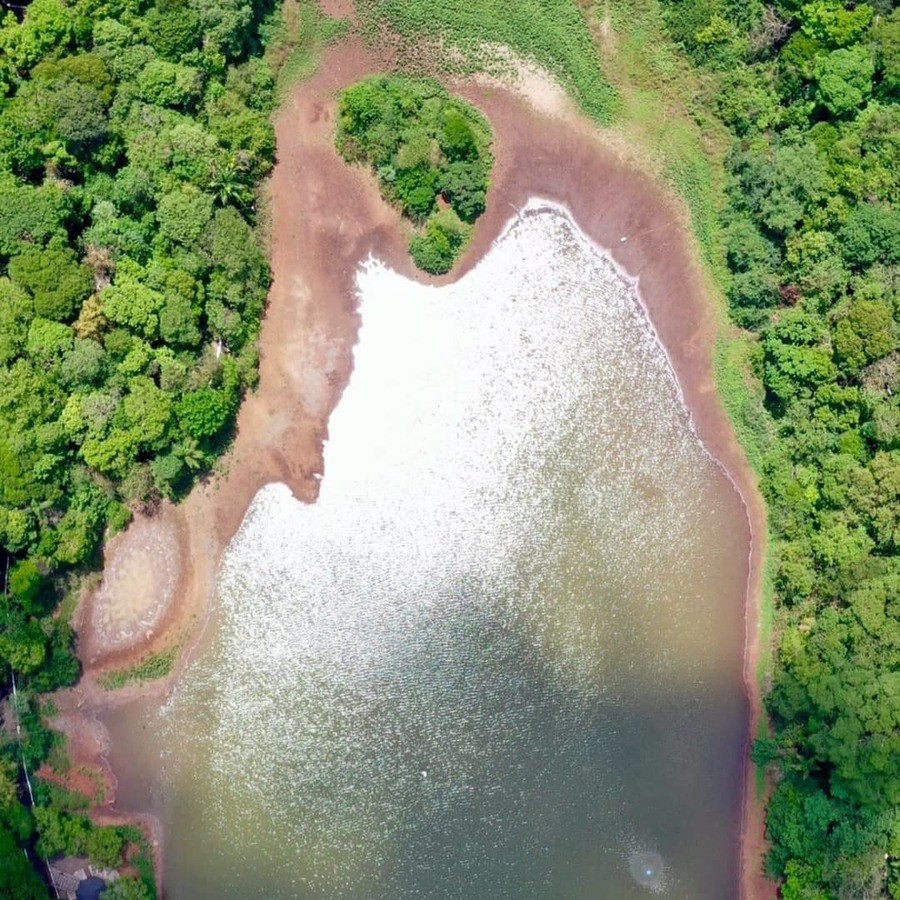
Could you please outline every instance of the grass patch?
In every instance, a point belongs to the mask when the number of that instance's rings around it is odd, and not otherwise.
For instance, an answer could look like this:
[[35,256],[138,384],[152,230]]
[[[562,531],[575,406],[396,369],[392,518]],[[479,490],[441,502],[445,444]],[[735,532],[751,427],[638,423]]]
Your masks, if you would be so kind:
[[709,110],[709,85],[706,77],[686,60],[669,36],[659,3],[654,0],[605,0],[591,5],[589,17],[601,49],[603,71],[620,96],[619,113],[613,126],[632,150],[636,150],[646,164],[673,187],[675,193],[686,203],[690,215],[692,231],[700,247],[703,260],[720,288],[729,282],[718,215],[724,207],[724,158],[731,145],[731,135]]
[[120,670],[113,671],[98,678],[99,685],[106,690],[116,690],[133,683],[142,683],[160,679],[170,674],[182,645],[180,640],[177,644],[167,650],[148,654],[139,663],[132,667]]
[[436,3],[431,0],[358,0],[357,7],[363,34],[370,41],[392,41],[403,67],[431,71],[436,64],[446,71],[468,74],[480,70],[499,72],[509,67],[509,62],[495,47],[502,45],[551,72],[571,94],[586,113],[600,123],[611,122],[617,106],[616,93],[603,75],[597,48],[582,13],[572,0],[446,0]]
[[750,464],[758,476],[762,475],[765,456],[773,451],[776,441],[773,424],[763,405],[763,386],[753,372],[753,358],[758,344],[746,335],[736,336],[720,337],[714,350],[714,371],[720,397]]
[[328,17],[321,10],[316,0],[287,0],[282,5],[280,15],[275,18],[271,32],[267,37],[266,59],[276,78],[276,90],[281,101],[292,85],[311,76],[315,72],[322,49],[346,33],[347,23],[343,20]]

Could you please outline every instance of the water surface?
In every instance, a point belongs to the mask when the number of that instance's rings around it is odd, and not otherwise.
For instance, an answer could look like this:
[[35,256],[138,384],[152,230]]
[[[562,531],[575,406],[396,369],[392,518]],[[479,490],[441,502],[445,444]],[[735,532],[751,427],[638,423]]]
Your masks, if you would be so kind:
[[715,900],[737,896],[737,831],[745,705],[740,681],[747,546],[746,518],[738,496],[694,435],[675,378],[630,284],[560,211],[533,203],[472,272],[450,287],[424,289],[371,260],[358,273],[362,323],[353,376],[330,423],[320,500],[304,507],[277,483],[259,492],[224,558],[212,633],[165,708],[135,726],[133,713],[118,714],[111,724],[117,746],[148,759],[145,773],[165,823],[167,895],[171,900],[238,898],[495,900],[664,897]]

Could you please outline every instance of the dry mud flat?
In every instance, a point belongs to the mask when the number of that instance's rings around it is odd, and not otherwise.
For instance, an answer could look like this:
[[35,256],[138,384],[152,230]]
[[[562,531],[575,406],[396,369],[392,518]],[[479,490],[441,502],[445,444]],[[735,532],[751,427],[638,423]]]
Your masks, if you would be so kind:
[[[639,276],[640,295],[673,365],[699,437],[731,476],[747,505],[748,584],[746,678],[754,733],[759,712],[755,678],[758,639],[756,628],[765,516],[751,473],[718,398],[712,374],[712,347],[718,327],[681,211],[652,178],[623,159],[546,84],[539,85],[533,73],[512,89],[491,82],[450,85],[485,112],[494,129],[496,161],[487,207],[464,259],[451,276],[436,280],[414,269],[406,251],[407,236],[396,212],[382,202],[373,179],[361,169],[347,167],[333,150],[335,95],[344,86],[386,67],[384,62],[352,40],[327,50],[315,76],[297,87],[277,118],[278,163],[269,184],[273,283],[260,339],[260,384],[240,409],[236,441],[219,475],[198,486],[180,507],[164,506],[153,523],[139,517],[108,549],[104,582],[80,607],[79,647],[86,674],[79,685],[60,697],[60,722],[85,751],[72,767],[93,767],[104,774],[107,804],[113,803],[115,782],[104,763],[104,741],[76,739],[82,729],[94,734],[97,712],[141,694],[167,691],[177,673],[162,681],[109,693],[98,687],[98,676],[137,664],[147,653],[196,643],[209,608],[220,558],[256,492],[266,483],[284,481],[299,499],[312,503],[317,497],[328,418],[349,378],[358,327],[354,281],[357,263],[371,252],[411,279],[439,283],[457,278],[484,256],[510,217],[534,195],[568,207],[579,226],[632,276]],[[747,899],[774,896],[770,885],[758,876],[763,838],[761,813],[754,801],[752,771],[748,766],[742,861],[742,893]]]

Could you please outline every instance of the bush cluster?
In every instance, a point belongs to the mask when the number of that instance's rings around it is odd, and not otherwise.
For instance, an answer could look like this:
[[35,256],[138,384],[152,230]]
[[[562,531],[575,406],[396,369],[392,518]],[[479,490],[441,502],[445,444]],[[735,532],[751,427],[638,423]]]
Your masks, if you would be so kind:
[[340,96],[337,147],[347,161],[368,164],[376,173],[384,197],[420,228],[410,243],[410,252],[418,267],[435,274],[448,272],[468,239],[473,221],[483,212],[492,158],[490,153],[491,133],[483,117],[471,106],[451,96],[435,81],[397,76],[374,76],[348,88]]

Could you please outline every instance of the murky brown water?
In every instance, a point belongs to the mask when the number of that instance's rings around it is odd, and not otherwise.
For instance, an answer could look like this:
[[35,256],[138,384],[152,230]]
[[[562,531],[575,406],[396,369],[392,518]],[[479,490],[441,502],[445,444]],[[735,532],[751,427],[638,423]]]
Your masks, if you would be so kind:
[[165,823],[167,895],[172,900],[219,898],[557,900],[659,896],[689,900],[724,900],[737,895],[737,846],[745,708],[740,676],[748,529],[740,498],[694,436],[668,364],[629,285],[558,211],[531,211],[461,283],[441,290],[422,289],[371,263],[360,277],[363,324],[353,377],[332,419],[320,501],[305,508],[277,484],[259,493],[223,561],[217,610],[201,651],[163,710],[130,708],[110,716],[122,807],[151,801]]

